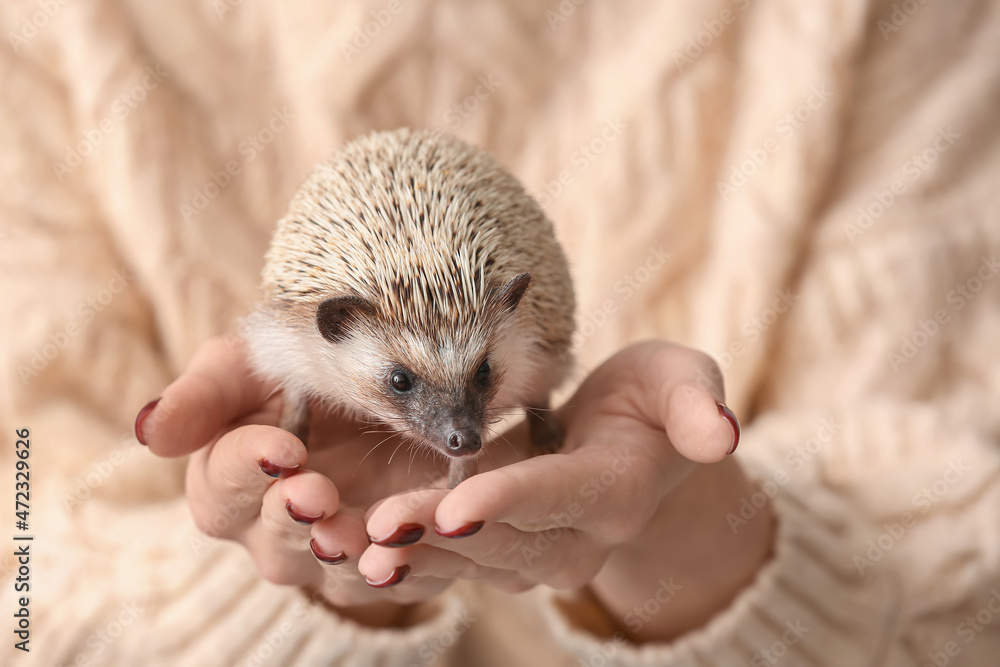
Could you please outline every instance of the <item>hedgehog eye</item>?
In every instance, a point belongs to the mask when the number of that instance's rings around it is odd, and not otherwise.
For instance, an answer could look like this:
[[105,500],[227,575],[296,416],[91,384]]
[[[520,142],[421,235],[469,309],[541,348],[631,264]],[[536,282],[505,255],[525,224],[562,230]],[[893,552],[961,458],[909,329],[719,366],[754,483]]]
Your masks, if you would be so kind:
[[390,383],[394,391],[398,393],[404,393],[409,392],[412,388],[412,381],[409,375],[405,372],[401,370],[395,370],[390,377]]
[[489,374],[491,370],[488,360],[484,360],[483,362],[477,370],[476,373],[477,378],[486,378]]

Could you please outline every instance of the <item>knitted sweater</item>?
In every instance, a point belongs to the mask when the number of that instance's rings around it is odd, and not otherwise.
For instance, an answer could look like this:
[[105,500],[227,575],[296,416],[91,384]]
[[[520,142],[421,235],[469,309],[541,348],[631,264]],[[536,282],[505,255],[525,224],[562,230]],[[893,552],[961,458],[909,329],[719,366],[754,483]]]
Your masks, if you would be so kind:
[[[7,48],[0,49],[0,208],[1,498],[14,499],[15,429],[30,429],[30,592],[16,591],[20,564],[6,545],[0,562],[3,665],[483,665],[995,665],[1000,655],[1000,263],[1000,134],[1000,9],[989,1],[733,0],[661,2],[302,2],[203,0],[179,3],[14,0],[0,8]],[[156,460],[129,432],[136,411],[178,374],[203,340],[231,329],[252,303],[269,234],[294,190],[315,163],[358,133],[401,126],[440,127],[494,152],[535,194],[554,222],[572,263],[579,299],[578,378],[626,343],[656,335],[713,353],[724,372],[728,402],[745,424],[738,456],[761,488],[720,519],[738,532],[768,497],[779,519],[774,556],[737,598],[703,627],[668,642],[633,645],[615,628],[639,625],[684,591],[667,571],[646,606],[611,619],[585,594],[538,589],[516,597],[463,582],[412,611],[403,627],[377,631],[343,619],[297,590],[262,581],[243,547],[198,535],[183,500],[183,461]],[[30,654],[15,647],[20,597],[30,597]]]

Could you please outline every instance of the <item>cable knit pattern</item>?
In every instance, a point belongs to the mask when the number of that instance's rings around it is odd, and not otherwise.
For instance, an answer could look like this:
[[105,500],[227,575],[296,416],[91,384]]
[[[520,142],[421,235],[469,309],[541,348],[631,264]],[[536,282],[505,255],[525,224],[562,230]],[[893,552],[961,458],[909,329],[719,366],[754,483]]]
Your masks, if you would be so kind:
[[[0,422],[8,439],[14,428],[32,428],[33,631],[30,655],[0,643],[0,663],[34,665],[699,665],[923,666],[995,664],[1000,647],[1000,368],[1000,132],[1000,7],[984,0],[723,0],[671,2],[365,2],[13,0],[0,7],[6,47],[0,50],[0,258]],[[580,298],[579,377],[629,341],[668,337],[714,354],[724,371],[728,401],[745,424],[739,455],[773,500],[779,523],[776,554],[750,587],[706,626],[670,643],[635,646],[613,640],[615,624],[583,598],[542,591],[512,597],[463,583],[422,607],[407,629],[372,632],[259,577],[240,547],[197,536],[182,499],[184,462],[153,459],[129,434],[134,412],[179,373],[204,339],[233,328],[252,302],[270,232],[295,189],[316,162],[359,133],[403,126],[443,128],[495,153],[542,202],[568,252]],[[0,557],[1,607],[12,607],[14,561]],[[0,496],[13,498],[12,475],[1,474]],[[10,448],[2,448],[0,468],[11,470]]]

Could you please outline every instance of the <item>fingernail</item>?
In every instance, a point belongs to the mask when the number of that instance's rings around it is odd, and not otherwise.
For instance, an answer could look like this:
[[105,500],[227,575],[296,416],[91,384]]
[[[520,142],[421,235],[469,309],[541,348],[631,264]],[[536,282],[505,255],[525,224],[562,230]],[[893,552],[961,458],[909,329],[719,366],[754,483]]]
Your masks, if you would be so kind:
[[420,540],[424,533],[424,527],[418,524],[403,524],[396,529],[390,536],[382,539],[374,539],[369,537],[371,543],[379,546],[390,547],[405,547],[416,543]]
[[727,419],[733,431],[733,443],[726,455],[730,455],[735,452],[739,443],[741,431],[738,420],[734,413],[726,406],[718,402],[717,404],[720,414]]
[[160,401],[162,397],[160,397],[148,403],[139,410],[135,422],[134,429],[137,440],[143,445],[147,446],[143,432],[144,423],[146,419]]
[[404,580],[410,571],[410,565],[403,565],[394,569],[394,570],[386,580],[382,582],[372,582],[366,575],[365,580],[368,585],[374,588],[384,588],[398,584]]
[[266,458],[259,460],[259,467],[263,473],[273,478],[286,477],[290,476],[296,472],[300,466],[297,464],[291,467],[286,467],[278,465]]
[[444,532],[435,526],[435,532],[442,537],[451,538],[460,538],[470,536],[478,532],[484,525],[484,521],[477,521],[468,523],[450,532]]
[[314,556],[319,560],[324,563],[333,565],[340,564],[346,561],[348,557],[345,553],[341,552],[334,555],[327,554],[320,549],[316,543],[315,537],[308,543]]
[[305,525],[310,525],[322,518],[322,513],[318,515],[307,515],[298,511],[290,501],[286,501],[286,511],[291,518],[298,523]]

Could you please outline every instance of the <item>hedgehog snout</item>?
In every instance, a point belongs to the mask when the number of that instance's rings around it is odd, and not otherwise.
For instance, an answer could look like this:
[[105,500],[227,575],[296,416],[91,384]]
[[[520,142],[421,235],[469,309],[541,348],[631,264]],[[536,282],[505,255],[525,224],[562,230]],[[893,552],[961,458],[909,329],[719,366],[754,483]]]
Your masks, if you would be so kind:
[[471,428],[454,429],[448,437],[446,444],[449,454],[459,456],[476,453],[482,448],[482,440],[479,432]]

